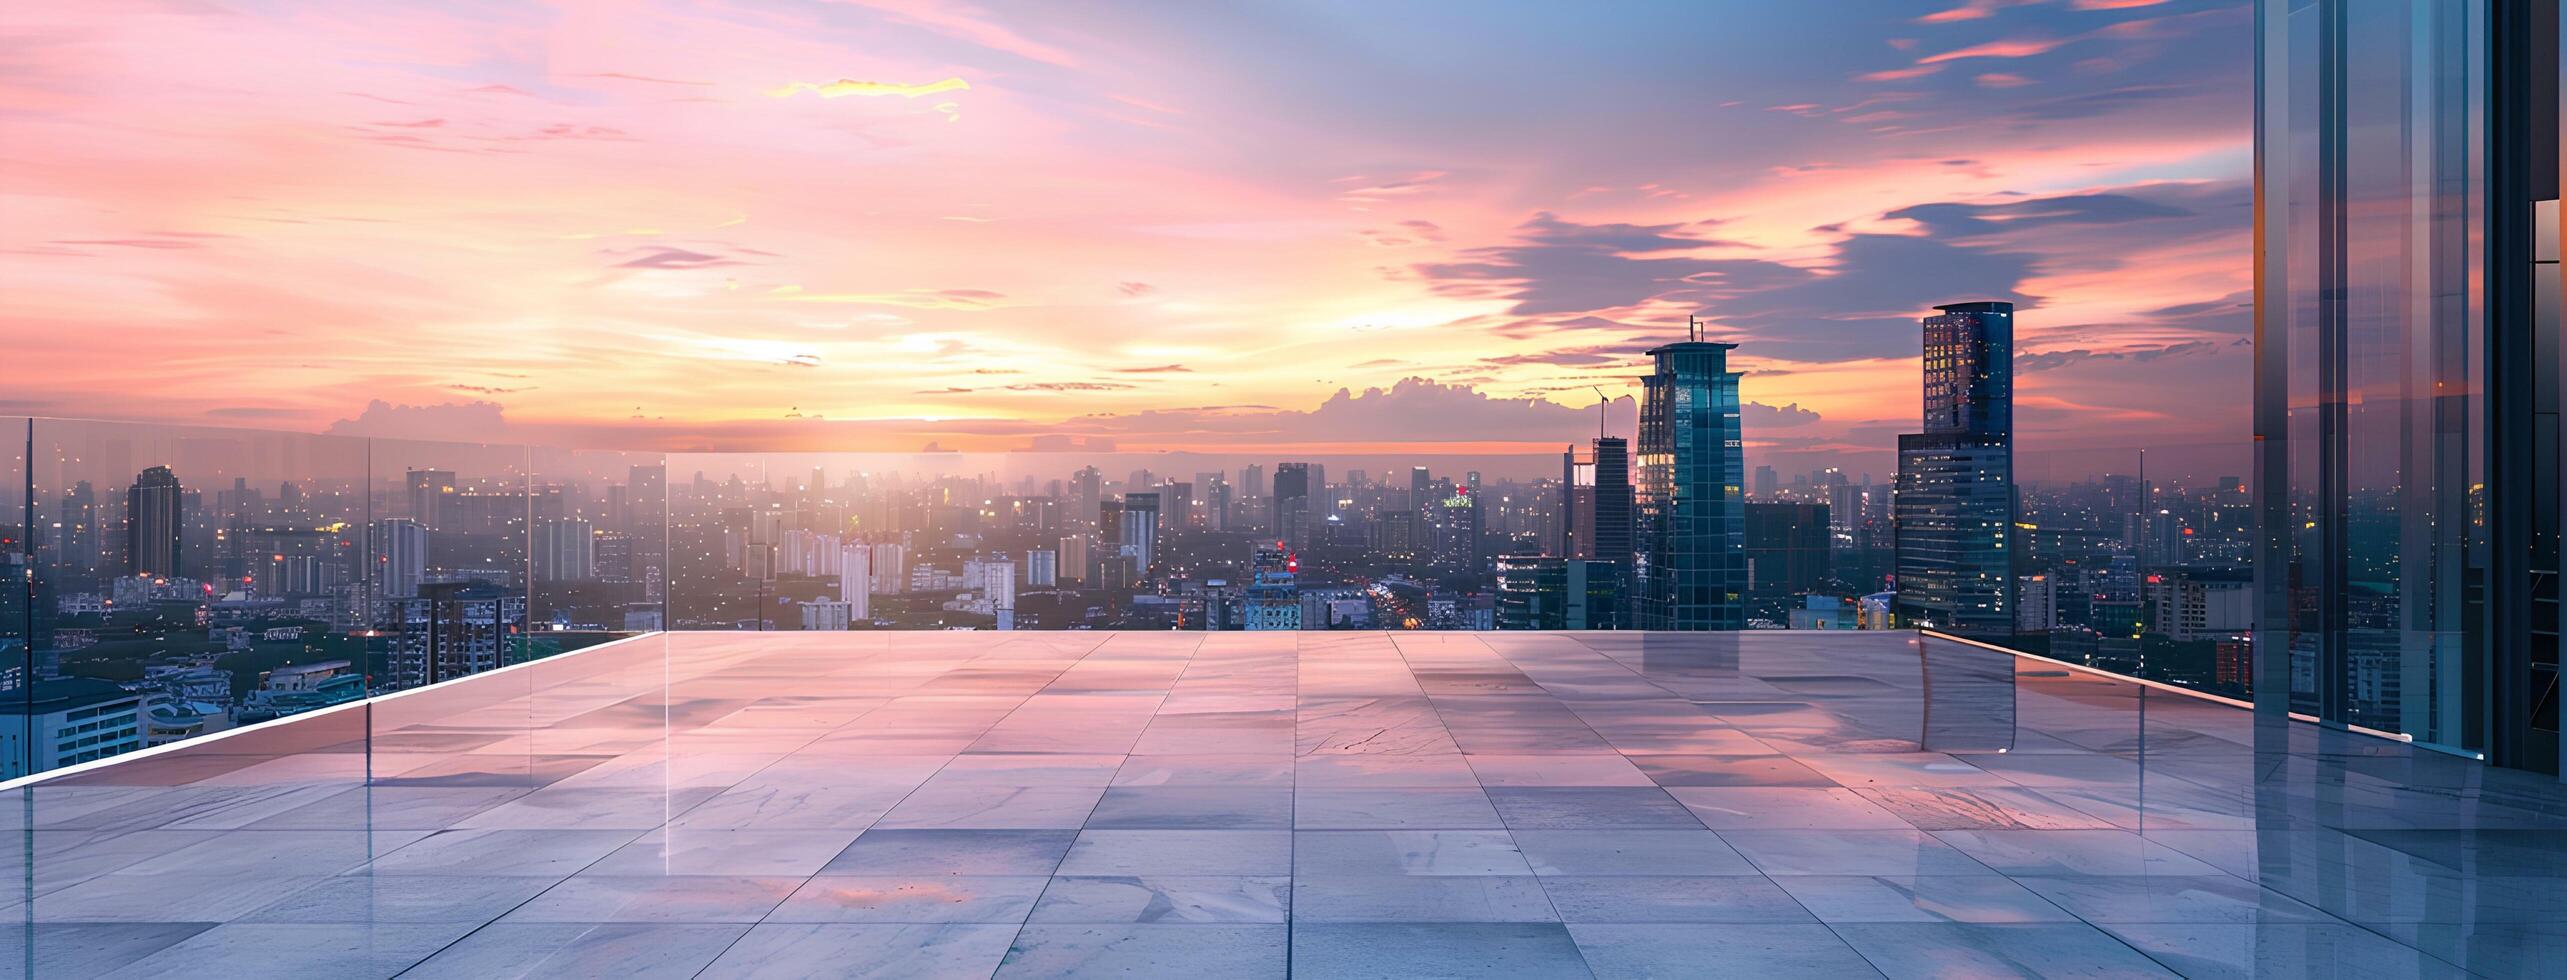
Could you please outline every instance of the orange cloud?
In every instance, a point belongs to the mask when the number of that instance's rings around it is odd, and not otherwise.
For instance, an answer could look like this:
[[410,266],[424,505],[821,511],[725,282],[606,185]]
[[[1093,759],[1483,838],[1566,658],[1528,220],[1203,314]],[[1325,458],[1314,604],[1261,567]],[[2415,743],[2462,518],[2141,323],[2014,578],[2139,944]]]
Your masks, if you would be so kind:
[[2064,40],[2027,38],[1992,41],[1926,57],[1920,60],[1920,66],[1977,57],[2010,58],[2030,57],[2049,52],[2061,46]]

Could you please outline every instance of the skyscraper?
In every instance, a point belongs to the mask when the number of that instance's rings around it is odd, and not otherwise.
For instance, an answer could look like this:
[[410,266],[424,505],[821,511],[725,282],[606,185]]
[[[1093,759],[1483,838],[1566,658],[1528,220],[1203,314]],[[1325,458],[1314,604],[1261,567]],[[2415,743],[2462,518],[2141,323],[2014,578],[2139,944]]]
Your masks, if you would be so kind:
[[594,578],[595,569],[593,524],[585,519],[539,520],[534,526],[534,576],[536,580],[549,582],[582,581]]
[[[1626,576],[1634,558],[1634,489],[1631,478],[1629,446],[1622,437],[1597,438],[1592,445],[1595,470],[1589,559],[1612,564],[1611,576],[1617,579]],[[1597,614],[1595,628],[1620,628],[1623,624],[1619,611],[1603,610]]]
[[1097,516],[1098,530],[1088,585],[1113,591],[1129,588],[1136,576],[1128,550],[1124,547],[1125,525],[1123,519],[1124,501],[1110,497],[1100,502]]
[[454,530],[446,526],[445,504],[458,492],[456,474],[451,471],[426,469],[406,471],[409,516],[432,530]]
[[667,573],[667,530],[668,496],[665,464],[647,464],[630,466],[626,491],[628,523],[624,529],[633,536],[630,580],[643,584],[645,598],[656,601],[664,598]]
[[177,577],[181,574],[181,540],[183,532],[182,488],[170,468],[153,466],[141,472],[127,493],[126,532],[127,573],[134,576]]
[[1561,558],[1585,560],[1585,567],[1573,571],[1577,576],[1594,580],[1580,592],[1585,624],[1571,628],[1615,629],[1628,627],[1624,598],[1634,557],[1633,528],[1633,490],[1627,441],[1619,437],[1598,437],[1583,460],[1574,448],[1564,455]]
[[1058,575],[1061,580],[1078,582],[1083,585],[1092,584],[1089,538],[1082,533],[1061,537],[1058,547]]
[[1744,628],[1743,454],[1740,425],[1739,374],[1727,370],[1726,355],[1736,344],[1701,341],[1698,329],[1687,340],[1652,349],[1653,372],[1645,377],[1638,446],[1639,479],[1634,488],[1636,542],[1631,609],[1635,628],[1651,630],[1738,630]]
[[1309,527],[1313,512],[1311,495],[1319,489],[1312,484],[1310,464],[1291,462],[1278,463],[1274,471],[1270,508],[1269,531],[1295,549],[1307,547]]
[[851,622],[865,622],[870,620],[870,600],[873,589],[872,574],[872,548],[860,541],[845,541],[840,546],[839,574],[840,578],[839,600],[849,607],[848,614]]
[[383,597],[401,599],[416,597],[425,578],[428,544],[428,533],[419,521],[405,518],[392,518],[375,522],[375,557],[379,571],[378,586]]
[[1161,517],[1161,494],[1153,492],[1126,493],[1121,513],[1122,543],[1125,553],[1130,557],[1132,573],[1135,581],[1148,577],[1154,559]]
[[2009,547],[2016,509],[2012,472],[2012,303],[1973,302],[1938,306],[1939,314],[1923,318],[1923,433],[1901,435],[1893,507],[1895,609],[1901,624],[1981,636],[2009,635],[2015,627],[2013,549]]

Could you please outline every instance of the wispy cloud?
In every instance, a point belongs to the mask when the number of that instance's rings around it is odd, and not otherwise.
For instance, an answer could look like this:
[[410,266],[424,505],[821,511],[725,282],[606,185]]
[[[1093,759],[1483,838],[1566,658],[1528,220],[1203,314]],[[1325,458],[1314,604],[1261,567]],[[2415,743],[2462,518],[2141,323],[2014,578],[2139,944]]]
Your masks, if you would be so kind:
[[972,86],[961,77],[948,77],[931,83],[915,84],[841,79],[828,83],[794,82],[768,89],[766,94],[778,98],[789,98],[804,92],[811,92],[823,98],[894,96],[913,99],[946,92],[968,90]]

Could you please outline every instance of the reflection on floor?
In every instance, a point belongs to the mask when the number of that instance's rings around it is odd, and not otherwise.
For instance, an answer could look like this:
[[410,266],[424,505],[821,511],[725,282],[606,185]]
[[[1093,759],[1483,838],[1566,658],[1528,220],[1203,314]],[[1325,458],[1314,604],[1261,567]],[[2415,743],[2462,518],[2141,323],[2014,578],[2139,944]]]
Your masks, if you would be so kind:
[[2257,730],[2246,711],[1905,634],[856,633],[653,636],[8,792],[0,964],[37,975],[582,976],[1950,976],[1954,975],[2525,976],[2567,972],[2567,799],[2553,782],[2304,724]]

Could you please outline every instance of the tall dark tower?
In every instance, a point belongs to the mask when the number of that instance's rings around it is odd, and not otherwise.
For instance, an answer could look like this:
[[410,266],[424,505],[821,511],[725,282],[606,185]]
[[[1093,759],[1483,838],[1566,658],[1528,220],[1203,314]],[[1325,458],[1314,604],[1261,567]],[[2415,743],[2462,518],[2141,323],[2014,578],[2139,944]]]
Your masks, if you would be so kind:
[[1311,523],[1314,519],[1310,496],[1320,488],[1313,485],[1312,466],[1306,463],[1279,462],[1274,470],[1270,506],[1270,532],[1296,550],[1307,548]]
[[1745,585],[1743,485],[1739,374],[1727,370],[1726,355],[1735,344],[1702,341],[1696,328],[1686,341],[1653,348],[1654,370],[1645,376],[1633,501],[1636,534],[1631,609],[1634,628],[1646,630],[1739,630],[1745,628]]
[[2011,535],[2016,508],[2012,474],[2012,303],[1977,302],[1938,306],[1939,314],[1923,318],[1923,433],[1901,435],[1893,510],[1896,612],[1900,625],[1933,628],[1967,635],[2000,636],[2013,632],[2015,615]]
[[128,491],[125,527],[129,575],[177,578],[180,574],[183,502],[181,486],[171,470],[163,466],[155,466],[142,471]]

